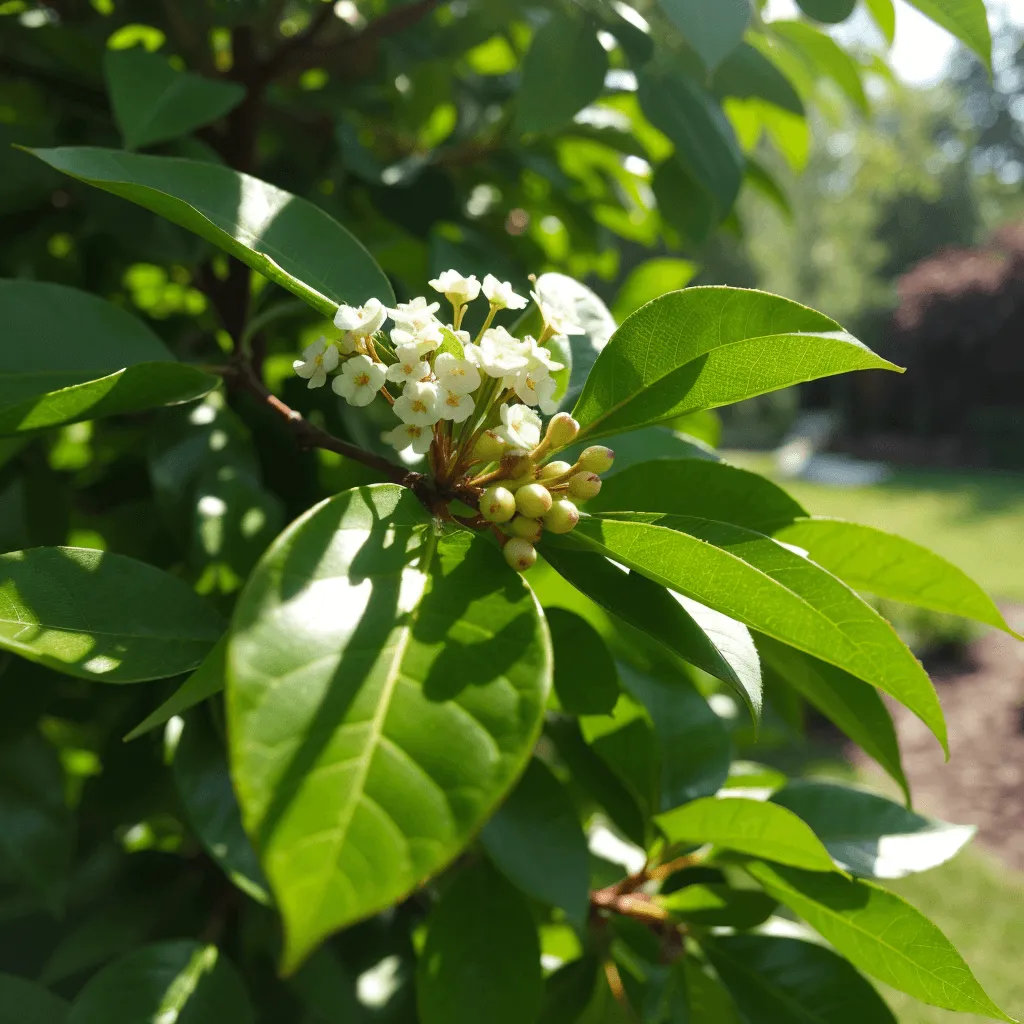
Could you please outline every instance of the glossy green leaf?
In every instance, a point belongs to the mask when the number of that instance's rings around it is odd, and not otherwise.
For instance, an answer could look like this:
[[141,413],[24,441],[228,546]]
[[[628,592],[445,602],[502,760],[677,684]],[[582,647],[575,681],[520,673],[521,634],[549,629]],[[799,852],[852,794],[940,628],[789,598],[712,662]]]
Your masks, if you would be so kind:
[[757,935],[742,935],[702,939],[701,946],[750,1024],[780,1024],[791,1021],[810,1024],[896,1024],[895,1017],[873,987],[844,959],[825,947],[796,939]]
[[253,572],[237,604],[228,647],[228,710],[232,772],[247,832],[252,836],[285,922],[284,969],[290,972],[327,934],[395,903],[455,858],[525,768],[538,732],[551,678],[551,652],[545,625],[532,594],[495,548],[464,533],[437,539],[430,516],[410,491],[388,484],[342,492],[305,513],[280,536]]
[[762,657],[766,677],[773,673],[813,705],[880,765],[900,785],[909,803],[910,795],[909,784],[904,773],[897,737],[891,714],[877,691],[871,686],[845,671],[761,634],[757,638],[757,645]]
[[522,1024],[536,1019],[543,996],[538,935],[527,903],[508,883],[484,862],[469,868],[454,879],[429,917],[424,947],[419,960],[416,991],[421,1024],[477,1024],[481,1019],[496,1024]]
[[852,13],[856,4],[856,0],[797,0],[798,5],[803,13],[817,21],[829,24],[837,24],[847,19]]
[[795,780],[772,796],[772,801],[792,811],[808,824],[840,865],[853,873],[870,878],[893,879],[936,867],[955,856],[973,836],[976,830],[974,826],[950,824],[940,820],[923,816],[869,791],[833,782],[809,780]]
[[684,970],[689,1001],[690,1017],[688,1024],[741,1024],[737,1011],[728,993],[717,979],[713,978],[698,966],[692,957],[686,957],[684,963]]
[[882,33],[887,43],[891,46],[895,38],[896,17],[893,0],[865,0],[865,6],[875,24]]
[[583,436],[596,437],[652,424],[698,409],[713,408],[794,384],[857,369],[897,369],[894,365],[877,356],[830,319],[797,303],[755,290],[715,287],[697,287],[671,293],[649,303],[626,319],[600,355],[572,414],[581,423]]
[[139,1024],[144,1021],[174,1021],[180,1024],[251,1024],[254,1018],[251,1004],[241,979],[235,969],[216,947],[189,940],[179,940],[145,946],[125,955],[107,966],[92,978],[76,997],[66,1024]]
[[725,0],[721,3],[714,0],[659,0],[659,4],[708,67],[713,68],[740,43],[751,16],[750,4],[745,0]]
[[756,48],[744,42],[731,53],[717,70],[712,81],[712,90],[718,97],[757,98],[799,116],[805,116],[805,108],[798,92],[778,67]]
[[53,167],[83,181],[130,200],[203,237],[300,298],[327,317],[333,317],[339,302],[360,303],[372,296],[389,305],[395,300],[387,278],[355,237],[314,204],[253,177],[216,164],[182,159],[139,155],[91,147],[31,150],[35,155]]
[[53,911],[59,911],[63,904],[74,845],[74,823],[64,798],[64,773],[56,750],[36,732],[30,732],[17,741],[0,744],[0,866],[4,877],[17,881],[36,895]]
[[36,982],[12,974],[0,973],[0,1024],[65,1024],[69,1009],[66,1002]]
[[239,807],[231,782],[224,746],[204,714],[193,712],[186,721],[174,752],[173,773],[176,787],[189,822],[211,857],[238,888],[259,902],[270,903],[266,882],[251,844],[243,829]]
[[834,519],[803,518],[771,532],[778,539],[806,550],[811,559],[857,590],[945,613],[972,619],[991,625],[1015,635],[990,597],[961,569],[921,545],[876,528]]
[[865,973],[928,1004],[1005,1021],[1013,1021],[991,1001],[957,951],[937,927],[900,897],[870,882],[753,862],[746,868],[770,895],[787,905],[830,942],[836,951]]
[[613,309],[615,319],[620,322],[644,304],[668,292],[684,288],[698,271],[697,265],[691,261],[675,258],[662,257],[648,260],[633,269],[620,287]]
[[991,34],[989,29],[987,12],[983,0],[908,0],[911,5],[948,31],[977,54],[987,67],[991,68]]
[[541,133],[558,129],[570,121],[576,113],[601,95],[609,58],[597,38],[597,26],[582,11],[566,8],[552,11],[546,22],[538,29],[522,62],[521,81],[516,97],[516,128],[523,133]]
[[830,78],[856,107],[864,113],[869,113],[869,106],[861,78],[861,69],[854,59],[828,35],[803,22],[791,21],[775,21],[771,23],[771,31],[784,42],[818,76]]
[[127,149],[134,149],[177,138],[221,117],[240,104],[245,96],[246,88],[235,82],[209,79],[173,68],[164,57],[135,48],[126,50],[108,50],[104,56],[104,71],[113,111]]
[[651,185],[663,223],[669,224],[682,235],[684,240],[694,245],[698,245],[705,241],[719,218],[715,203],[710,192],[702,186],[678,159],[671,157],[658,165],[655,170]]
[[758,926],[770,917],[778,903],[759,890],[749,889],[734,889],[724,885],[706,885],[691,885],[662,897],[657,897],[657,903],[669,911],[678,919],[705,927],[730,927],[740,929],[749,929]]
[[659,815],[654,820],[671,843],[701,844],[708,843],[815,872],[829,872],[835,869],[829,853],[807,825],[796,815],[777,805],[741,797],[701,799]]
[[946,748],[946,726],[934,687],[922,667],[885,620],[852,591],[818,566],[770,538],[732,525],[704,519],[648,513],[603,513],[583,518],[571,535],[578,541],[727,616],[843,669],[889,693],[920,717]]
[[148,564],[124,556],[86,548],[54,547],[8,552],[0,555],[0,647],[67,674],[105,682],[128,683],[173,676],[196,667],[219,639],[224,627],[215,612],[182,581]]
[[582,716],[579,720],[582,734],[588,744],[611,769],[633,798],[645,819],[659,808],[661,800],[661,787],[659,748],[651,719],[642,704],[624,691],[610,713],[597,716]]
[[609,712],[614,706],[619,692],[618,677],[613,659],[600,635],[587,621],[576,614],[561,608],[551,608],[544,612],[551,635],[555,659],[554,676],[554,687],[561,709],[571,714],[600,714]]
[[598,980],[599,963],[596,955],[586,955],[563,965],[546,978],[543,1006],[535,1024],[573,1024],[578,1021],[592,999]]
[[482,831],[480,839],[495,865],[524,893],[544,903],[564,909],[569,921],[581,928],[585,926],[589,900],[589,856],[586,839],[571,800],[562,785],[542,762],[533,758],[519,782]]

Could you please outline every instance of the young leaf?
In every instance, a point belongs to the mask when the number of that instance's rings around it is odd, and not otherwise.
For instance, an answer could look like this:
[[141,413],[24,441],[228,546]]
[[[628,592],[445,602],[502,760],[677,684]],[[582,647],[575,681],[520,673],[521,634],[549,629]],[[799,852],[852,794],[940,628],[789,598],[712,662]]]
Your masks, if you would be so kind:
[[895,1017],[875,990],[846,960],[820,945],[790,938],[758,935],[738,935],[701,938],[701,947],[750,1024],[779,1024],[784,1021],[798,1021],[803,1024],[896,1024]]
[[861,80],[860,69],[856,61],[828,35],[803,22],[779,20],[771,23],[771,31],[779,37],[818,75],[831,78],[857,108],[865,114],[869,112],[869,105]]
[[107,50],[104,56],[104,72],[114,114],[127,149],[135,149],[182,136],[221,117],[240,104],[245,97],[246,88],[235,82],[209,79],[173,68],[164,57],[135,48],[124,50]]
[[726,0],[722,3],[711,0],[659,0],[660,6],[709,68],[713,68],[740,43],[750,18],[750,6],[747,0]]
[[903,538],[872,527],[834,519],[800,518],[786,526],[771,531],[776,538],[806,550],[810,558],[857,590],[945,613],[977,620],[1016,635],[989,596],[963,571],[928,549]]
[[655,821],[670,843],[700,844],[711,843],[730,849],[816,872],[831,872],[835,868],[829,853],[807,825],[796,815],[777,805],[740,797],[705,798],[656,816]]
[[534,758],[517,785],[480,833],[483,844],[495,865],[524,893],[547,904],[561,908],[573,925],[584,929],[589,905],[589,854],[586,840],[571,800],[562,785],[542,762]]
[[91,147],[30,150],[45,163],[78,179],[136,203],[205,238],[277,284],[297,295],[326,317],[333,317],[340,302],[360,303],[373,296],[390,306],[395,300],[388,280],[363,246],[345,228],[313,204],[251,176],[215,164],[183,159],[138,155]]
[[840,865],[853,873],[870,878],[893,879],[936,867],[955,856],[977,831],[974,826],[956,825],[925,817],[874,793],[838,783],[812,780],[795,780],[772,796],[772,802],[788,808],[808,824]]
[[1012,1021],[985,993],[965,962],[942,932],[918,911],[896,895],[866,881],[779,867],[754,861],[746,868],[768,893],[797,913],[855,966],[879,980],[926,1003],[948,1009],[977,1014],[1002,1021]]
[[389,484],[343,492],[313,508],[284,531],[254,570],[236,606],[228,648],[228,710],[232,771],[247,831],[252,836],[285,922],[284,970],[290,973],[325,935],[396,902],[446,865],[462,850],[526,765],[539,729],[551,677],[551,646],[534,597],[496,549],[463,533],[437,539],[430,516],[410,491]]
[[173,676],[197,667],[224,631],[219,618],[185,582],[150,565],[121,555],[86,548],[56,547],[7,552],[0,556],[0,647],[67,674],[109,683],[130,683]]
[[121,957],[93,976],[76,998],[65,1024],[138,1024],[142,1021],[177,1020],[191,1024],[253,1024],[253,1010],[242,981],[235,969],[216,947],[189,940],[179,940],[145,946]]
[[0,973],[0,1024],[65,1024],[69,1009],[67,1003],[36,982],[12,974]]
[[752,889],[733,889],[724,885],[697,885],[688,886],[662,897],[657,897],[656,902],[681,920],[705,927],[729,927],[739,929],[748,929],[756,927],[768,919],[776,908],[777,902],[761,891]]
[[[865,6],[872,19],[881,32],[889,46],[893,44],[895,37],[895,11],[893,0],[865,0]],[[985,31],[988,32],[987,17],[985,23]]]
[[520,1024],[537,1019],[543,995],[538,934],[527,904],[511,885],[485,863],[479,863],[457,875],[428,919],[426,939],[419,961],[417,980],[417,1000],[421,1024],[475,1024],[483,1020],[493,1024]]
[[986,9],[983,0],[908,0],[912,5],[929,18],[947,30],[976,53],[987,67],[991,69],[991,37]]
[[690,288],[668,294],[645,305],[625,320],[601,353],[572,413],[582,426],[581,435],[592,438],[653,424],[696,410],[717,407],[801,382],[858,369],[898,369],[842,330],[835,321],[796,303],[760,291],[712,286]]
[[545,609],[545,617],[550,631],[554,653],[554,687],[562,710],[576,715],[609,713],[615,705],[619,691],[618,677],[613,659],[601,637],[594,628],[579,615],[561,608]]

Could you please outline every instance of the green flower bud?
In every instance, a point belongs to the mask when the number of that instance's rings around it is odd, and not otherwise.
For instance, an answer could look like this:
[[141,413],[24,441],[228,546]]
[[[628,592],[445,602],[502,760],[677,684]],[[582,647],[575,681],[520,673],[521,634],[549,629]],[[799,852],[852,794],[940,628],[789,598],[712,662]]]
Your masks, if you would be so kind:
[[569,462],[555,460],[546,464],[540,468],[539,477],[542,480],[547,480],[562,476],[568,473],[572,470],[572,466]]
[[509,449],[501,456],[501,472],[504,477],[514,479],[532,473],[533,465],[529,452],[523,449]]
[[473,446],[473,456],[477,461],[488,462],[500,460],[508,448],[507,443],[490,430],[486,430],[479,437]]
[[531,483],[521,487],[516,491],[515,500],[517,510],[524,516],[531,518],[536,518],[544,515],[551,509],[553,500],[550,492],[542,485],[538,483]]
[[545,439],[550,447],[558,449],[570,444],[575,438],[581,428],[578,423],[568,412],[558,412],[550,421],[547,428]]
[[529,540],[518,537],[512,537],[504,544],[503,553],[506,561],[511,567],[520,572],[524,572],[533,566],[536,561],[537,555],[536,550]]
[[568,483],[568,493],[570,497],[584,501],[594,497],[600,492],[602,484],[601,480],[596,473],[583,471],[573,474]]
[[504,523],[511,519],[515,513],[516,507],[516,498],[506,487],[499,485],[492,485],[485,490],[480,499],[479,507],[480,513],[487,520],[494,523]]
[[579,522],[580,514],[574,503],[566,498],[559,498],[553,502],[551,509],[543,518],[544,527],[553,534],[564,534],[570,532]]
[[513,536],[523,538],[535,543],[540,540],[543,529],[543,525],[540,519],[529,518],[518,515],[505,526],[505,531]]
[[581,469],[595,473],[607,472],[614,463],[614,451],[604,446],[597,445],[586,448],[579,457],[578,464]]

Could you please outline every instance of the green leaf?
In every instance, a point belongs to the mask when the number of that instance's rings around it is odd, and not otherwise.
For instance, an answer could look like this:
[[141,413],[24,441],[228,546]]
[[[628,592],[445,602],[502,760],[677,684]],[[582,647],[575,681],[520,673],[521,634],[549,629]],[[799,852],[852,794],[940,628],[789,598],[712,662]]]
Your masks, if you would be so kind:
[[176,158],[137,155],[93,147],[30,150],[45,163],[78,179],[136,203],[205,238],[303,300],[324,315],[332,319],[340,302],[360,303],[374,296],[390,306],[395,298],[385,275],[354,236],[314,204],[248,175],[215,164]]
[[[692,957],[686,957],[683,964],[690,1007],[690,1020],[686,1024],[741,1024],[737,1011],[729,995],[719,982],[697,966]],[[777,1021],[772,1024],[782,1024]]]
[[821,568],[770,538],[732,525],[704,519],[649,513],[605,513],[582,518],[572,538],[727,616],[849,672],[890,694],[920,717],[946,749],[946,730],[941,708],[929,677],[887,622],[851,590]]
[[86,548],[54,547],[0,553],[0,647],[64,673],[103,682],[128,683],[173,676],[197,667],[224,631],[218,617],[183,581],[145,563],[120,555]]
[[601,95],[609,60],[596,35],[597,26],[581,12],[568,8],[552,11],[548,19],[537,31],[522,63],[521,80],[517,94],[516,127],[519,132],[527,134],[554,131],[570,121],[576,113]]
[[991,35],[984,0],[908,0],[911,5],[956,37],[979,56],[987,68],[991,69]]
[[790,1021],[808,1024],[896,1024],[895,1017],[873,987],[845,960],[827,948],[796,939],[755,935],[702,938],[701,946],[750,1024],[779,1024]]
[[940,612],[970,618],[996,627],[1016,636],[991,598],[961,569],[922,546],[879,529],[834,519],[804,518],[770,532],[778,539],[806,550],[811,559],[855,589]]
[[770,30],[778,37],[818,76],[830,78],[859,110],[866,114],[870,109],[861,78],[860,68],[855,60],[828,35],[803,22],[791,21],[774,21],[770,23]]
[[253,839],[285,922],[284,970],[290,973],[320,940],[337,929],[392,905],[445,866],[463,849],[526,765],[539,729],[551,677],[551,647],[535,598],[494,547],[465,533],[436,538],[431,518],[410,491],[389,484],[343,492],[313,508],[284,531],[254,570],[236,606],[228,649],[228,710],[232,771],[247,831]]
[[[865,6],[872,19],[883,35],[889,47],[893,44],[895,37],[895,24],[896,20],[893,0],[865,0]],[[987,32],[987,18],[985,28]]]
[[712,80],[712,90],[718,98],[733,97],[744,99],[755,97],[801,117],[805,115],[805,108],[799,94],[787,77],[764,55],[755,47],[747,43],[743,43],[731,53],[717,70]]
[[622,693],[610,714],[595,716],[582,716],[579,721],[583,736],[588,744],[612,770],[633,798],[645,818],[654,813],[660,804],[660,772],[659,749],[651,720],[644,707],[628,693]]
[[69,1008],[67,1003],[36,982],[10,974],[0,973],[0,1024],[65,1024]]
[[656,167],[651,184],[662,221],[669,224],[682,235],[684,240],[694,245],[698,245],[705,241],[720,218],[711,195],[677,159],[671,157]]
[[684,288],[698,271],[697,265],[691,261],[674,258],[663,257],[648,260],[633,269],[621,285],[613,309],[615,319],[620,322],[644,304],[668,292]]
[[135,48],[124,50],[107,50],[104,56],[104,72],[114,114],[127,149],[134,149],[177,138],[221,117],[239,105],[245,97],[246,89],[236,82],[211,80],[173,68],[164,57]]
[[803,13],[817,21],[829,24],[837,24],[847,19],[852,14],[857,0],[797,0],[798,5]]
[[465,352],[462,342],[454,332],[446,326],[442,324],[440,331],[443,339],[441,344],[437,349],[435,355],[443,353],[448,353],[458,358],[464,358]]
[[93,977],[77,996],[66,1024],[139,1024],[143,1021],[174,1021],[183,1024],[251,1024],[254,1018],[251,1004],[241,979],[234,968],[216,947],[189,940],[178,940],[146,946],[129,953],[110,964]]
[[484,862],[469,868],[454,879],[429,917],[424,947],[418,963],[417,998],[421,1024],[475,1024],[483,1020],[496,1024],[523,1024],[536,1019],[543,996],[538,936],[529,908],[516,890]]
[[570,798],[561,784],[542,762],[534,757],[517,785],[480,833],[483,844],[495,865],[524,893],[545,903],[562,909],[571,923],[580,928],[585,927],[589,901],[589,854],[586,839]]
[[210,391],[219,381],[197,368],[176,363],[173,355],[147,325],[118,307],[86,292],[60,285],[36,281],[0,280],[0,318],[12,343],[0,349],[0,434],[12,434],[100,417],[134,412],[160,405],[192,400]]
[[719,2],[712,0],[659,0],[660,6],[709,68],[713,68],[740,43],[750,18],[751,11],[748,0],[726,0]]
[[562,710],[575,715],[609,713],[614,706],[619,692],[618,677],[613,659],[601,637],[591,625],[578,615],[563,608],[545,609],[545,615],[551,635],[555,659],[554,676],[554,687]]
[[836,322],[794,302],[754,290],[719,287],[695,287],[665,295],[632,314],[618,329],[598,359],[572,414],[582,425],[581,436],[596,437],[660,422],[694,410],[717,407],[794,384],[857,369],[898,369],[845,332]]
[[535,1024],[574,1024],[583,1014],[591,1000],[597,984],[599,965],[597,955],[586,954],[580,958],[565,964],[556,970],[546,979],[543,1006]]
[[762,656],[766,678],[774,674],[804,697],[879,764],[898,783],[909,802],[910,798],[909,784],[904,773],[895,729],[890,712],[876,690],[871,686],[845,671],[761,634],[757,638],[757,647]]
[[204,714],[194,712],[187,719],[174,753],[173,772],[176,787],[190,824],[212,858],[238,888],[260,903],[270,903],[267,885],[251,844],[243,829],[240,812],[229,774],[226,750]]
[[777,805],[741,797],[705,798],[656,816],[655,821],[670,842],[690,844],[712,843],[730,849],[816,872],[830,872],[834,870],[832,859],[825,848],[807,825],[795,814]]
[[760,162],[748,157],[745,173],[745,182],[758,191],[766,198],[775,205],[788,221],[793,222],[794,212],[788,194],[778,181],[775,175],[771,174]]
[[1012,1022],[985,993],[958,952],[938,928],[904,900],[870,882],[842,877],[837,874],[823,875],[753,861],[746,868],[770,895],[783,902],[815,929],[845,958],[869,975],[928,1004]]
[[56,750],[34,731],[15,741],[0,745],[0,866],[3,876],[16,880],[36,894],[55,913],[62,907],[74,846],[74,824],[64,799],[64,773]]
[[780,487],[762,476],[724,463],[707,460],[685,459],[665,460],[630,465],[605,480],[599,494],[587,503],[588,511],[603,512],[608,511],[660,512],[718,520],[768,534],[807,515],[801,505]]
[[775,901],[759,890],[748,889],[744,890],[716,884],[704,885],[689,885],[668,895],[655,898],[656,902],[669,911],[678,919],[704,927],[727,927],[746,929],[757,927],[770,917],[777,905]]
[[809,825],[839,864],[853,873],[870,878],[893,879],[936,867],[954,857],[975,834],[975,826],[955,825],[920,815],[883,797],[865,790],[832,782],[809,780],[796,780],[774,794],[771,800],[796,814]]

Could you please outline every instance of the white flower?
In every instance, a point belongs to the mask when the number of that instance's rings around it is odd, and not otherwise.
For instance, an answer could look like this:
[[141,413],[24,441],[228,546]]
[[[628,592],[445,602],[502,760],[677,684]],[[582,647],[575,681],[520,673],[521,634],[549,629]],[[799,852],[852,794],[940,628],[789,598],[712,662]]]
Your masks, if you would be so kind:
[[392,446],[399,452],[411,447],[416,454],[423,455],[428,451],[433,438],[433,433],[430,428],[408,423],[401,423],[391,430],[382,433],[381,438],[384,442]]
[[471,415],[475,407],[474,401],[470,395],[443,388],[440,391],[438,408],[440,417],[460,424]]
[[498,309],[508,308],[514,310],[524,309],[528,300],[514,291],[510,282],[499,281],[494,275],[489,274],[484,277],[482,289],[484,295],[492,306]]
[[382,364],[376,363],[365,355],[356,355],[344,363],[341,373],[332,380],[333,390],[351,404],[357,406],[368,406],[386,381],[386,369]]
[[402,345],[396,351],[397,362],[388,367],[387,374],[387,380],[404,384],[422,380],[430,375],[430,366],[428,362],[421,360],[417,347],[413,345]]
[[387,310],[377,298],[370,298],[363,306],[355,307],[341,304],[334,318],[334,325],[343,331],[350,332],[357,337],[365,337],[373,334],[382,326],[387,316]]
[[543,301],[537,291],[532,291],[531,296],[540,309],[544,323],[554,335],[584,334],[586,330],[576,321],[574,311],[569,305],[548,299]]
[[399,303],[396,308],[386,310],[396,325],[412,332],[424,329],[433,323],[435,319],[434,315],[440,306],[440,302],[427,303],[426,297],[420,296],[414,298],[407,303]]
[[564,365],[552,359],[550,351],[545,347],[539,345],[533,337],[527,336],[524,340],[528,369],[537,370],[542,367],[548,372],[553,372],[564,369]]
[[436,356],[434,364],[434,372],[441,387],[458,394],[467,395],[474,391],[479,387],[481,379],[479,371],[472,361],[465,358],[459,358],[448,352],[442,352]]
[[542,421],[533,409],[521,404],[504,404],[499,408],[502,424],[494,431],[500,438],[517,448],[532,449],[540,443]]
[[480,293],[480,283],[474,275],[464,277],[452,268],[441,273],[438,278],[430,281],[430,285],[437,291],[443,293],[456,309],[476,299]]
[[466,350],[467,356],[487,374],[494,377],[504,377],[526,368],[528,347],[525,343],[515,338],[503,327],[498,326],[485,331],[478,345]]
[[392,343],[396,349],[415,345],[421,357],[437,348],[444,341],[440,323],[433,322],[425,326],[411,331],[408,327],[395,328],[390,332]]
[[396,415],[405,423],[423,427],[430,426],[437,422],[441,417],[438,407],[439,398],[437,385],[431,382],[413,382],[405,385],[402,395],[395,401],[393,408]]
[[333,343],[329,344],[325,338],[321,337],[306,348],[302,354],[302,359],[293,361],[293,369],[297,375],[308,380],[307,387],[311,389],[323,386],[326,382],[328,372],[333,370],[337,367],[339,360],[339,353],[337,348]]
[[539,405],[545,413],[549,415],[555,412],[557,407],[551,399],[558,385],[545,368],[540,368],[535,370],[527,369],[522,370],[511,379],[507,379],[504,383],[506,387],[512,387],[519,398],[528,405],[533,406]]

